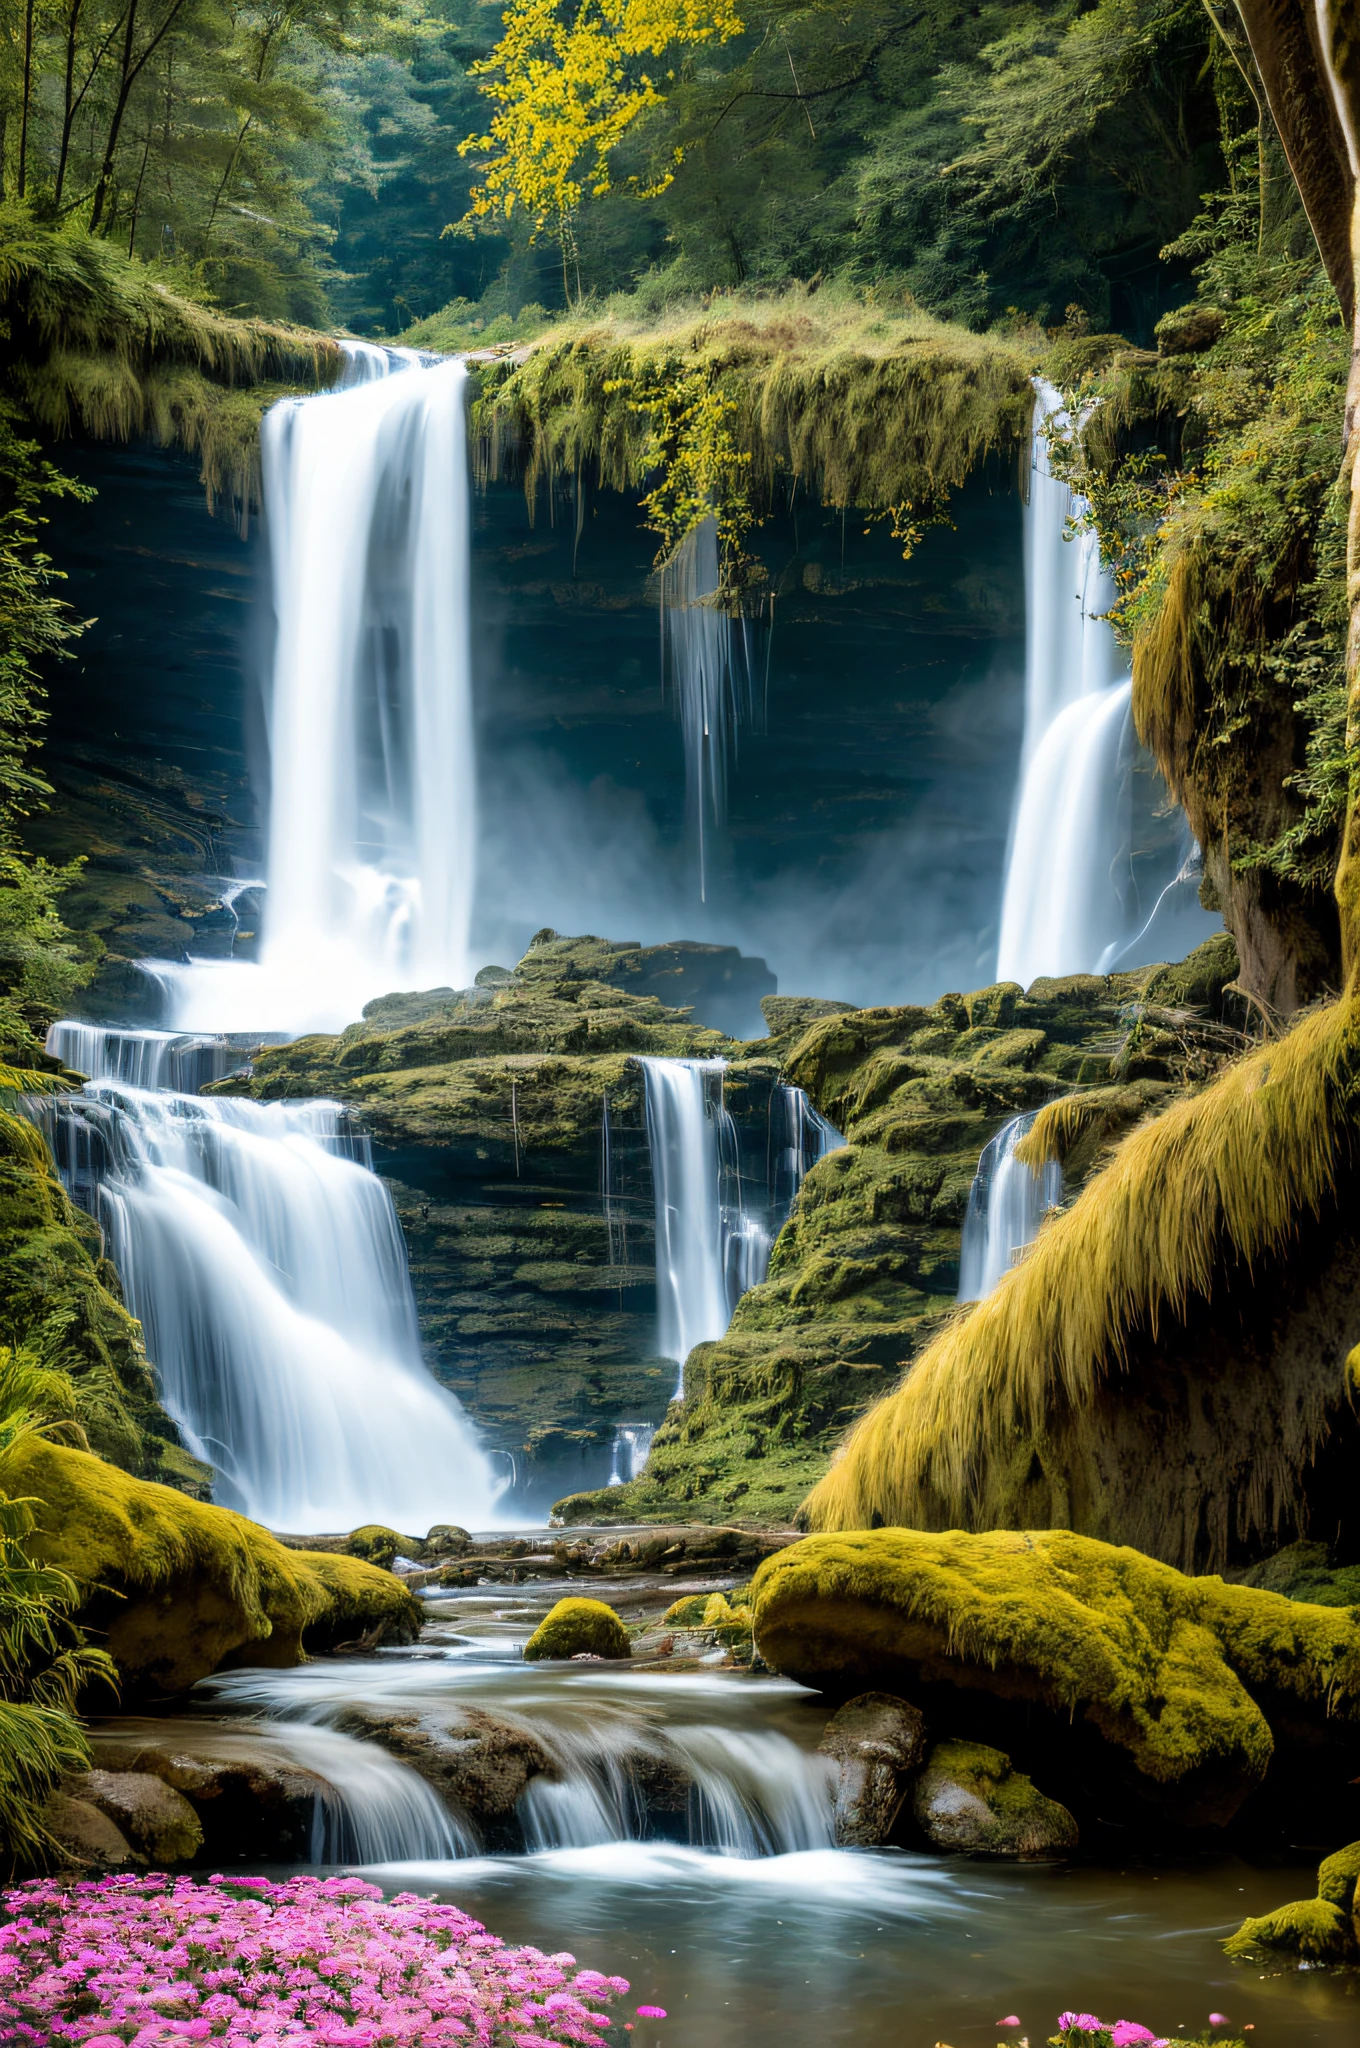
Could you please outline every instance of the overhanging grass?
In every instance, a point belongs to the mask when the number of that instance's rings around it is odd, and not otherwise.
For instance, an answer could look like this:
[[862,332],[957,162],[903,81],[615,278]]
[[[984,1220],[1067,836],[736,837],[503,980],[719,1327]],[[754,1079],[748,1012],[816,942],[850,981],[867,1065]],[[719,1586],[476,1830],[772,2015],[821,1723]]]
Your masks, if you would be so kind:
[[[1131,1133],[1070,1208],[1047,1222],[1029,1253],[987,1298],[960,1315],[928,1346],[902,1384],[853,1430],[840,1457],[806,1502],[810,1526],[834,1532],[885,1524],[929,1529],[1034,1526],[1025,1504],[1036,1448],[1060,1442],[1074,1491],[1083,1460],[1096,1469],[1105,1451],[1095,1404],[1104,1391],[1126,1406],[1139,1400],[1129,1362],[1136,1343],[1155,1348],[1195,1303],[1210,1300],[1230,1272],[1247,1275],[1297,1242],[1333,1198],[1339,1170],[1349,1155],[1349,1128],[1360,1061],[1360,1014],[1346,1001],[1308,1015],[1289,1036],[1243,1058],[1203,1093]],[[1260,1446],[1247,1509],[1265,1526],[1290,1510],[1322,1425],[1315,1388],[1280,1406],[1273,1443]],[[1137,1480],[1144,1521],[1118,1533],[1159,1555],[1172,1554],[1179,1539],[1170,1528],[1166,1488],[1175,1480],[1154,1462]],[[1196,1483],[1207,1490],[1210,1462],[1226,1441],[1223,1414]],[[1040,1512],[1054,1515],[1051,1487]]]

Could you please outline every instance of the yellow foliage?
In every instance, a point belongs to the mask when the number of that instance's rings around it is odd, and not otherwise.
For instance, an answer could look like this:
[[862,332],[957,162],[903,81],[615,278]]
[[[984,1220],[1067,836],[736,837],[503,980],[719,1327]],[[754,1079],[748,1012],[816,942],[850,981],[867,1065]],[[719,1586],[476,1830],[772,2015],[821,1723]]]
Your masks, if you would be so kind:
[[[663,100],[658,82],[639,62],[674,47],[728,39],[743,26],[728,0],[584,0],[572,7],[560,0],[512,0],[505,13],[503,38],[488,58],[470,67],[497,108],[487,134],[466,138],[460,151],[490,153],[480,186],[474,187],[467,222],[486,216],[510,218],[517,208],[533,217],[535,234],[550,224],[561,235],[588,189],[596,197],[611,189],[609,156],[640,116]],[[662,191],[674,172],[664,172],[642,191]]]

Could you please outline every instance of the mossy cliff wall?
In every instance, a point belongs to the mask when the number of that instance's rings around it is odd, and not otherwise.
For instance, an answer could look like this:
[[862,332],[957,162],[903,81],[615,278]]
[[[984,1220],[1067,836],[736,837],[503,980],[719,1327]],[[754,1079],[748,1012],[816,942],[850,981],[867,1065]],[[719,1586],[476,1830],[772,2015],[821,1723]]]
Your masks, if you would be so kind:
[[[724,1341],[695,1348],[685,1368],[686,1400],[656,1436],[646,1473],[637,1482],[560,1503],[567,1520],[663,1515],[790,1520],[851,1420],[891,1389],[901,1371],[955,1315],[962,1224],[981,1149],[1009,1118],[1082,1088],[1101,1104],[1100,1131],[1107,1134],[1174,1101],[1215,1056],[1215,1012],[1235,964],[1230,942],[1218,939],[1180,969],[1036,982],[1027,995],[1012,983],[943,999],[931,1008],[864,1009],[792,1026],[769,1044],[787,1080],[801,1087],[849,1141],[813,1167],[773,1252],[768,1281],[742,1298]],[[1070,1184],[1078,1184],[1097,1155],[1096,1133],[1089,1129],[1067,1163]]]
[[1241,1057],[1199,1093],[1124,1138],[1107,1164],[988,1299],[959,1317],[937,1337],[896,1391],[860,1425],[807,1504],[812,1526],[831,1530],[894,1524],[930,1529],[1067,1528],[1129,1544],[1192,1571],[1249,1565],[1301,1536],[1327,1545],[1338,1563],[1360,1557],[1354,1478],[1360,1453],[1355,1345],[1360,1341],[1360,1238],[1354,1226],[1360,1093],[1360,1016],[1351,999],[1307,1014],[1288,1035]]

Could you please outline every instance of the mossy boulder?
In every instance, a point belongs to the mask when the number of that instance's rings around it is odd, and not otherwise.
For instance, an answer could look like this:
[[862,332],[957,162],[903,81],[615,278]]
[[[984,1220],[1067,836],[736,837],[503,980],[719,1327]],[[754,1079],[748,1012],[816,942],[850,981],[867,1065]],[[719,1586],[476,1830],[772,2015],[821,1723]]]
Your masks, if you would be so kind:
[[989,1725],[1043,1728],[1094,1764],[1097,1781],[1188,1826],[1224,1825],[1262,1782],[1277,1745],[1268,1711],[1289,1741],[1346,1738],[1360,1746],[1360,1616],[1209,1578],[1194,1580],[1142,1554],[1065,1532],[944,1534],[894,1529],[804,1540],[765,1560],[751,1585],[756,1647],[770,1666],[806,1684],[844,1694],[874,1682],[919,1700],[934,1719],[959,1728],[961,1702],[985,1703]]
[[130,1476],[87,1453],[30,1438],[6,1458],[2,1477],[7,1491],[35,1500],[34,1558],[68,1572],[84,1591],[79,1618],[109,1650],[119,1669],[125,1698],[177,1694],[225,1662],[287,1667],[300,1661],[307,1647],[321,1649],[381,1631],[391,1640],[413,1640],[422,1621],[419,1605],[396,1578],[357,1558],[288,1549],[246,1517]]
[[350,1555],[365,1560],[383,1570],[390,1570],[398,1554],[408,1555],[421,1547],[416,1539],[401,1536],[398,1532],[381,1525],[366,1525],[352,1532],[348,1539],[347,1550]]
[[527,1660],[564,1660],[579,1656],[619,1659],[630,1656],[630,1640],[625,1626],[615,1611],[603,1602],[581,1597],[569,1597],[558,1601],[524,1646],[523,1656]]
[[912,1816],[918,1830],[932,1846],[942,1850],[1031,1860],[1069,1853],[1078,1846],[1078,1826],[1067,1808],[1041,1793],[1004,1753],[982,1744],[951,1740],[935,1745],[912,1792]]
[[1360,1959],[1360,1842],[1355,1842],[1326,1858],[1318,1870],[1318,1895],[1313,1899],[1291,1902],[1266,1915],[1251,1917],[1224,1943],[1227,1954],[1242,1960],[1288,1956],[1311,1962],[1352,1963]]

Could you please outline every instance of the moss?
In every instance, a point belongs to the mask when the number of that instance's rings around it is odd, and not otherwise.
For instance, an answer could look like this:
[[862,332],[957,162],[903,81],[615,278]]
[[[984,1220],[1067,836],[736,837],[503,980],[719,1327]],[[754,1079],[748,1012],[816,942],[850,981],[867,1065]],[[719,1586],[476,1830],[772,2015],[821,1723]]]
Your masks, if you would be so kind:
[[1236,1575],[1243,1584],[1277,1592],[1290,1598],[1333,1607],[1360,1607],[1360,1564],[1338,1566],[1331,1563],[1326,1545],[1318,1542],[1298,1542]]
[[1223,1945],[1227,1954],[1238,1959],[1258,1958],[1263,1952],[1281,1952],[1315,1962],[1342,1962],[1350,1960],[1355,1951],[1354,1933],[1345,1914],[1336,1906],[1320,1898],[1289,1903],[1264,1916],[1249,1917]]
[[[1078,1847],[1078,1831],[1070,1812],[1038,1790],[1027,1775],[1015,1769],[1006,1753],[984,1744],[951,1739],[934,1745],[912,1795],[918,1818],[930,1813],[933,1803],[944,1794],[935,1828],[927,1830],[938,1847],[965,1846],[965,1842],[949,1839],[951,1835],[965,1834],[967,1848],[976,1853],[1026,1857],[1049,1856]],[[949,1795],[956,1786],[987,1812],[986,1821],[974,1806],[959,1828]]]
[[370,1562],[384,1570],[390,1570],[397,1554],[408,1553],[408,1546],[414,1547],[414,1539],[404,1538],[395,1531],[381,1525],[366,1525],[350,1533],[347,1546],[350,1556]]
[[212,1472],[181,1447],[175,1427],[159,1404],[138,1325],[118,1300],[116,1275],[102,1257],[99,1227],[67,1199],[42,1136],[28,1120],[0,1112],[0,1342],[28,1347],[48,1365],[70,1376],[76,1417],[92,1450],[128,1471],[205,1496]]
[[546,1659],[559,1660],[585,1655],[609,1659],[621,1659],[630,1656],[630,1643],[626,1628],[614,1610],[600,1601],[578,1597],[568,1597],[558,1601],[524,1646],[523,1657],[529,1661]]
[[1064,1532],[967,1534],[887,1530],[810,1538],[765,1560],[752,1583],[756,1647],[770,1665],[802,1682],[841,1691],[878,1683],[909,1695],[916,1682],[1033,1704],[1079,1722],[1126,1759],[1144,1796],[1167,1803],[1185,1824],[1222,1823],[1263,1779],[1276,1743],[1259,1698],[1284,1701],[1293,1720],[1322,1726],[1331,1717],[1360,1725],[1360,1617],[1207,1578],[1193,1580],[1142,1554]]
[[[1268,1544],[1285,1515],[1301,1516],[1304,1476],[1332,1411],[1345,1404],[1341,1366],[1330,1396],[1324,1384],[1258,1388],[1256,1400],[1218,1404],[1212,1448],[1193,1439],[1194,1413],[1183,1424],[1188,1440],[1162,1444],[1161,1466],[1173,1476],[1183,1456],[1197,1462],[1195,1513],[1172,1514],[1166,1487],[1112,1469],[1107,1450],[1111,1411],[1130,1410],[1144,1354],[1151,1373],[1163,1369],[1173,1332],[1227,1288],[1287,1258],[1318,1216],[1334,1203],[1339,1177],[1350,1164],[1350,1128],[1360,1068],[1360,1019],[1350,1003],[1309,1013],[1288,1036],[1239,1059],[1206,1088],[1130,1133],[1069,1209],[1049,1221],[1029,1253],[986,1299],[952,1321],[923,1352],[900,1387],[856,1427],[834,1468],[812,1493],[805,1510],[814,1528],[847,1529],[887,1522],[928,1528],[1071,1525],[1119,1537],[1180,1562],[1214,1566],[1226,1561],[1229,1539]],[[1328,1360],[1314,1345],[1309,1369],[1325,1381]],[[1267,1329],[1271,1312],[1263,1304],[1253,1319]]]
[[335,1625],[354,1635],[381,1623],[419,1626],[419,1607],[396,1579],[359,1560],[291,1551],[247,1518],[125,1474],[88,1453],[30,1440],[10,1454],[3,1473],[7,1489],[35,1501],[34,1556],[68,1573],[85,1591],[79,1618],[107,1646],[121,1673],[125,1696],[178,1693],[226,1661],[284,1666],[300,1661],[310,1631],[322,1638]]
[[147,265],[126,256],[109,241],[39,222],[21,201],[0,207],[0,305],[14,385],[47,432],[125,441],[142,435],[198,453],[210,499],[223,492],[243,503],[257,496],[257,430],[263,410],[286,390],[329,384],[339,372],[343,356],[333,339],[297,328],[225,317],[166,288]]

